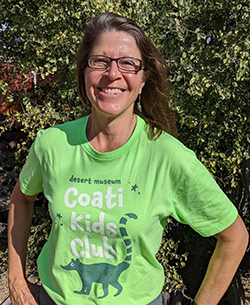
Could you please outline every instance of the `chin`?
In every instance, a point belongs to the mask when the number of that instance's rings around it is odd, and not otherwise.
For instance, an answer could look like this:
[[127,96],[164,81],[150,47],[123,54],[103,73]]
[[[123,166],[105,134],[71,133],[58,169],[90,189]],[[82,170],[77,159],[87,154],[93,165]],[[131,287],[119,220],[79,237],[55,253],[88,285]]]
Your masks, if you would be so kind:
[[128,113],[132,113],[133,111],[133,106],[131,107],[130,105],[129,107],[124,109],[125,108],[119,107],[114,107],[114,105],[109,105],[105,104],[107,105],[98,105],[94,107],[92,107],[92,112],[95,111],[96,111],[105,115],[116,116],[122,115],[122,114],[126,112]]

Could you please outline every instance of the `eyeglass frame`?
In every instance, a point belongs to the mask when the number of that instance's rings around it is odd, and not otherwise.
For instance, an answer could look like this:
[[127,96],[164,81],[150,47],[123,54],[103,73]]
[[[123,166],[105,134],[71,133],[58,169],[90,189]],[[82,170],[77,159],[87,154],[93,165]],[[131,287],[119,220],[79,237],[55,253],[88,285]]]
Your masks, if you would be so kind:
[[[139,59],[134,57],[128,57],[126,56],[117,58],[113,58],[103,55],[91,55],[87,57],[87,67],[94,70],[105,70],[109,68],[113,60],[114,61],[115,61],[119,70],[129,72],[137,72],[141,70],[145,70],[145,66],[142,64],[142,60]],[[138,69],[136,70],[130,70],[124,69],[119,66],[118,61],[123,58],[134,59],[139,61],[140,63],[140,65]],[[108,66],[104,68],[94,68],[89,65],[89,59],[95,57],[99,57],[97,56],[101,57],[108,58],[110,61]]]

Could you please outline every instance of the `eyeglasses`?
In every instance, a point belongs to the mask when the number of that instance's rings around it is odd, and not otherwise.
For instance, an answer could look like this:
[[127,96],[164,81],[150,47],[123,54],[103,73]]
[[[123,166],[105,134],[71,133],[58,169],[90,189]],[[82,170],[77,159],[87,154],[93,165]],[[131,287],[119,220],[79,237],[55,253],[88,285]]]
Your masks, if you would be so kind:
[[116,61],[116,63],[119,69],[123,71],[132,72],[136,72],[140,70],[144,70],[145,68],[143,64],[142,66],[142,60],[136,58],[130,57],[112,58],[102,55],[92,55],[87,58],[87,66],[92,69],[96,69],[103,70],[107,69],[110,65],[112,61]]

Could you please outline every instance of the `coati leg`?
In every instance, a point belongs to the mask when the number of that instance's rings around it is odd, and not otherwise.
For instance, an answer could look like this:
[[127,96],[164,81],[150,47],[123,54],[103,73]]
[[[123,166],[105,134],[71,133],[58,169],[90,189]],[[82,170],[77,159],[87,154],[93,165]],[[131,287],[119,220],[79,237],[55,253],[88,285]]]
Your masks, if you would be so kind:
[[108,294],[108,285],[110,284],[104,283],[102,284],[104,295],[100,297],[97,298],[100,299],[101,299],[107,296]]
[[85,285],[83,285],[81,290],[79,291],[74,291],[74,293],[78,294],[82,294],[89,295],[91,288],[91,284],[89,288],[89,286],[85,287]]
[[110,284],[117,289],[117,293],[113,296],[118,296],[122,291],[123,288],[122,287],[119,283],[119,282],[114,283],[116,284]]

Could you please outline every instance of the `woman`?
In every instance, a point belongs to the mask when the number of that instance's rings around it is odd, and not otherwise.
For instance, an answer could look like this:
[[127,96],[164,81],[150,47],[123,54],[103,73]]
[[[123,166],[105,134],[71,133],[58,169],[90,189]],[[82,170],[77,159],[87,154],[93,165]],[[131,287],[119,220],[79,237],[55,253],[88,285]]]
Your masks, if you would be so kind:
[[[209,173],[196,158],[194,154],[175,139],[176,133],[174,118],[167,104],[168,93],[163,61],[141,29],[132,21],[112,13],[106,13],[94,18],[86,30],[77,60],[77,73],[79,94],[84,102],[91,104],[91,115],[72,122],[50,128],[39,132],[12,195],[9,214],[9,286],[13,304],[106,304],[156,304],[161,304],[161,292],[164,281],[164,270],[154,257],[161,243],[162,232],[169,214],[180,222],[188,224],[205,237],[214,235],[218,240],[205,277],[195,299],[197,305],[217,304],[227,288],[244,254],[248,240],[247,231],[234,206],[221,191]],[[26,282],[24,272],[26,246],[31,220],[33,202],[37,194],[42,191],[48,200],[52,224],[50,236],[38,259],[39,274],[43,285],[39,292],[39,302],[35,298],[35,288]]]

